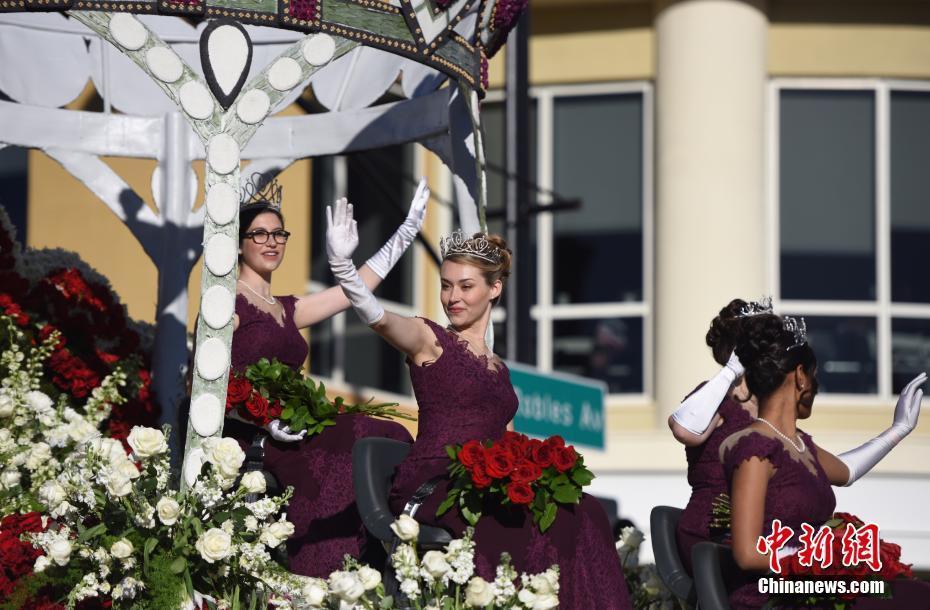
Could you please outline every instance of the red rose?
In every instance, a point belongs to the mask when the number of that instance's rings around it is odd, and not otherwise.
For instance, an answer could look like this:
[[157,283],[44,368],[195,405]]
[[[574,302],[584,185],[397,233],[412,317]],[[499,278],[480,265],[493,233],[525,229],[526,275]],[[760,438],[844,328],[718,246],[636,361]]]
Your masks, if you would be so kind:
[[106,364],[112,365],[119,361],[119,356],[112,354],[108,353],[98,349],[96,352],[98,358]]
[[511,480],[515,482],[531,483],[539,479],[542,473],[540,466],[530,461],[523,461],[517,465],[511,474]]
[[552,446],[547,443],[542,443],[533,449],[532,460],[542,468],[545,468],[552,465],[554,457],[554,451]]
[[227,393],[227,408],[237,405],[246,401],[251,394],[253,389],[251,384],[247,379],[240,377],[230,377]]
[[545,441],[549,445],[556,447],[564,447],[565,445],[564,439],[559,435],[554,435],[550,437]]
[[556,449],[553,453],[553,463],[556,469],[561,473],[571,469],[577,463],[577,454],[572,446],[564,446]]
[[254,422],[261,426],[263,426],[269,422],[268,415],[269,405],[267,400],[258,392],[253,392],[245,402],[245,408],[248,414]]
[[519,504],[528,505],[534,500],[534,493],[531,487],[527,483],[519,482],[512,482],[507,488],[507,493],[510,500],[515,504]]
[[497,444],[486,451],[486,470],[489,476],[499,479],[505,477],[510,474],[514,467],[514,461],[509,451]]
[[526,446],[525,457],[532,460],[534,453],[538,447],[542,446],[542,441],[538,439],[528,439]]
[[481,464],[476,464],[470,471],[472,482],[475,487],[479,489],[484,489],[490,486],[493,481]]
[[470,440],[464,444],[458,454],[458,458],[461,463],[468,468],[470,468],[478,464],[483,464],[485,460],[485,448],[476,440]]
[[267,416],[269,420],[274,419],[279,419],[283,410],[280,401],[276,400],[269,405],[268,413]]

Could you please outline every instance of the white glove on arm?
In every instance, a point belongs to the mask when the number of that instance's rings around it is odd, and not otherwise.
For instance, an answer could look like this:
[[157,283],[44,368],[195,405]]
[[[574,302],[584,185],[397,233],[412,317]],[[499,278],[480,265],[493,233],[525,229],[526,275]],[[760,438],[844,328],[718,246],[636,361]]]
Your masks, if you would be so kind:
[[703,386],[684,400],[676,411],[672,414],[672,418],[681,426],[694,434],[699,435],[705,432],[717,411],[720,404],[727,395],[734,382],[745,372],[734,350],[725,366]]
[[906,436],[916,427],[920,410],[923,391],[920,387],[927,381],[927,374],[923,372],[907,384],[900,394],[896,405],[892,426],[877,436],[858,447],[837,456],[849,469],[849,477],[846,486],[851,485],[869,471],[882,459]]
[[306,434],[306,430],[303,430],[296,434],[293,434],[289,426],[282,424],[281,420],[275,419],[268,423],[266,427],[270,435],[274,440],[282,442],[295,442],[303,439]]
[[413,198],[406,218],[393,235],[367,262],[368,267],[382,279],[384,279],[416,237],[423,223],[427,204],[430,195],[425,176],[420,182]]
[[350,257],[359,243],[357,224],[353,217],[353,206],[347,203],[345,198],[337,199],[335,212],[327,205],[327,251],[330,268],[346,296],[359,316],[366,324],[371,325],[379,321],[384,315],[384,311],[370,290],[361,279]]

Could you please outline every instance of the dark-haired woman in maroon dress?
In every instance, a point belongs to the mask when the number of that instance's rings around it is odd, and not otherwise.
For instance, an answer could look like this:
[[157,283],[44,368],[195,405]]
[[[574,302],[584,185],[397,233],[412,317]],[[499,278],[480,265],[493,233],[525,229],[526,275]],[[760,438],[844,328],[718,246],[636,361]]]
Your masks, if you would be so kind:
[[[501,437],[517,411],[517,401],[506,366],[485,343],[492,305],[498,301],[510,268],[510,253],[501,237],[478,234],[469,238],[458,232],[443,241],[440,300],[450,323],[445,327],[423,318],[408,318],[385,312],[358,276],[348,257],[330,257],[330,266],[362,320],[408,357],[412,383],[419,407],[418,437],[407,457],[396,470],[390,500],[396,515],[423,483],[446,474],[448,459],[444,446]],[[487,580],[492,579],[502,551],[509,552],[519,572],[538,573],[557,563],[560,569],[559,607],[565,610],[607,610],[632,608],[606,514],[594,498],[585,494],[579,505],[561,506],[553,525],[544,535],[526,512],[504,507],[486,508],[475,530],[477,573]],[[443,526],[460,536],[466,525],[455,507],[438,519],[435,511],[446,495],[449,486],[441,484],[416,512],[417,521]],[[352,220],[336,215],[329,229],[335,241],[344,240],[349,254],[358,242]]]
[[[386,437],[408,442],[412,440],[406,429],[398,423],[355,414],[343,414],[336,417],[336,424],[309,438],[294,433],[275,419],[265,426],[270,438],[265,441],[264,467],[278,479],[282,487],[293,486],[295,491],[288,508],[288,520],[295,525],[295,533],[287,542],[290,571],[302,575],[324,577],[341,568],[345,554],[364,559],[372,559],[384,554],[376,540],[371,544],[357,511],[352,481],[351,452],[355,439],[372,436]],[[271,275],[282,263],[289,234],[284,228],[284,219],[278,207],[265,200],[242,207],[240,211],[240,258],[231,361],[233,372],[239,372],[262,358],[274,358],[299,371],[308,355],[308,346],[299,331],[349,308],[350,303],[338,287],[303,296],[271,296]],[[380,283],[413,240],[421,226],[429,193],[424,180],[413,199],[408,217],[390,240],[358,272],[372,289]],[[260,429],[229,411],[223,433],[238,439],[242,445],[250,444]],[[336,203],[340,209],[352,209],[343,199]]]

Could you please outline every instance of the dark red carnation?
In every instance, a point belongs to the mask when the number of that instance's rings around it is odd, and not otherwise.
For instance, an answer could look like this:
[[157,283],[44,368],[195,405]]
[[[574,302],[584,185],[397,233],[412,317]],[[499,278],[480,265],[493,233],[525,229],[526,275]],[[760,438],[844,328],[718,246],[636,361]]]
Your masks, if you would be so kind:
[[525,460],[518,464],[510,475],[512,481],[517,482],[531,483],[539,479],[542,474],[542,470],[539,465],[531,461]]
[[510,474],[514,467],[514,461],[512,456],[508,450],[500,445],[496,445],[487,450],[486,455],[486,469],[489,476],[498,479],[503,478]]
[[476,465],[485,463],[485,448],[476,440],[470,440],[465,443],[459,452],[458,457],[459,461],[467,468],[471,468]]
[[554,454],[554,448],[548,443],[542,443],[533,449],[532,460],[542,468],[545,468],[553,464]]
[[483,465],[479,464],[475,464],[473,468],[470,471],[472,482],[475,487],[479,489],[483,489],[489,487],[493,481],[490,476],[488,476],[487,472]]
[[531,487],[527,483],[519,482],[513,482],[507,486],[507,493],[510,500],[515,504],[521,504],[526,505],[531,503],[534,498],[534,493]]
[[559,472],[565,472],[573,468],[577,461],[577,454],[572,446],[558,447],[553,453],[553,464]]

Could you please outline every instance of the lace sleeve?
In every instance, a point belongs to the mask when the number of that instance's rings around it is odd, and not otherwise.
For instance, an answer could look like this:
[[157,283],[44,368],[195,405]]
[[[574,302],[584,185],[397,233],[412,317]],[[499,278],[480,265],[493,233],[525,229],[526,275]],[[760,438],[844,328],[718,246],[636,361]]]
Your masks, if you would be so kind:
[[736,433],[743,434],[732,443],[729,439],[722,444],[722,459],[727,479],[731,480],[737,467],[747,460],[754,457],[769,461],[775,468],[779,468],[785,456],[785,450],[781,442],[753,431],[748,433]]

